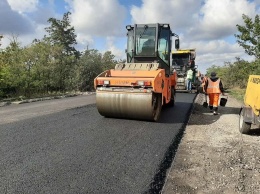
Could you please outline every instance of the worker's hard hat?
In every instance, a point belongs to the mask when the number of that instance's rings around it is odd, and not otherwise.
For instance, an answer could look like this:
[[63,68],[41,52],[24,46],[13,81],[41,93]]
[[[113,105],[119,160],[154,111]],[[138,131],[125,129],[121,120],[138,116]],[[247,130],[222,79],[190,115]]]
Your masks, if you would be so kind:
[[215,72],[211,72],[211,77],[216,77],[216,73]]

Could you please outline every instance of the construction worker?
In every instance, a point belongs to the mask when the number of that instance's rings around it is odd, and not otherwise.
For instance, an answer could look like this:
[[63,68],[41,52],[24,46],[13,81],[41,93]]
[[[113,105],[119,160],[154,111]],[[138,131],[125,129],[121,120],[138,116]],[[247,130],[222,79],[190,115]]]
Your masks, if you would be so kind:
[[224,95],[224,90],[223,85],[220,79],[221,78],[218,78],[216,73],[214,72],[212,72],[209,78],[208,77],[205,83],[204,90],[209,97],[209,107],[211,112],[213,112],[213,115],[217,115],[218,114],[217,110],[218,112],[219,97],[221,93]]
[[191,94],[192,88],[192,83],[193,75],[193,71],[190,67],[189,70],[188,69],[186,78],[187,82],[187,89]]

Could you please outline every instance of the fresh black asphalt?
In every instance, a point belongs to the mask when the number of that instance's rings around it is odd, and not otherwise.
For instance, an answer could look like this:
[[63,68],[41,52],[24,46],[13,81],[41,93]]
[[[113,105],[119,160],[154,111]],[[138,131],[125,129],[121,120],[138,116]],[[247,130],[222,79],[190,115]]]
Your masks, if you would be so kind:
[[[177,98],[175,107],[171,108],[163,108],[159,122],[154,122],[120,119],[102,117],[97,111],[95,103],[50,113],[43,115],[12,122],[0,124],[0,193],[25,193],[29,194],[44,193],[59,193],[64,194],[68,193],[119,194],[126,194],[155,193],[159,192],[163,184],[167,169],[170,165],[191,110],[192,105],[195,94],[177,93]],[[87,100],[89,96],[83,96]],[[23,113],[26,115],[26,108]],[[20,105],[16,105],[18,110]],[[31,106],[29,104],[23,106]]]

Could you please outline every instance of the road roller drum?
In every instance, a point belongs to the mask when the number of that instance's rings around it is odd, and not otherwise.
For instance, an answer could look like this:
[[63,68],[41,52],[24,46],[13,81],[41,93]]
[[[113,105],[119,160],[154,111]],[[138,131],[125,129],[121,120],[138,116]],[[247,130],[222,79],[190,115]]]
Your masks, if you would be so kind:
[[153,92],[145,93],[122,92],[124,93],[117,92],[113,92],[99,91],[96,94],[96,100],[97,108],[100,114],[104,116],[109,117],[126,118],[133,119],[150,120],[157,121],[160,115],[162,105],[162,101],[161,94],[154,94]]

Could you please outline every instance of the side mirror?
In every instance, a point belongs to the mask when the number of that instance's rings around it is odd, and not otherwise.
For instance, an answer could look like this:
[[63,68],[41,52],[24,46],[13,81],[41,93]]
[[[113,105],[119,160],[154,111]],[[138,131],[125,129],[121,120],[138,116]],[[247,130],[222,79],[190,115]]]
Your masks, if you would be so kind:
[[175,39],[175,49],[177,49],[177,51],[180,47],[180,40],[179,39]]

